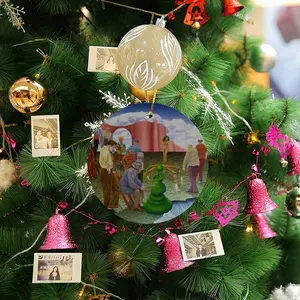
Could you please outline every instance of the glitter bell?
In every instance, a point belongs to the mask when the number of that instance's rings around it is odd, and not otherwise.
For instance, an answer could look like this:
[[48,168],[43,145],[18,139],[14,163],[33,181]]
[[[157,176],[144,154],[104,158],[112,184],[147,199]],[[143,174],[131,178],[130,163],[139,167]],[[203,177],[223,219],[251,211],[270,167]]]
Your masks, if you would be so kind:
[[61,213],[58,207],[55,214],[50,217],[47,226],[47,234],[45,240],[43,244],[38,250],[50,250],[67,249],[71,249],[78,248],[72,238],[69,227],[69,222],[67,216]]
[[293,142],[290,153],[289,158],[289,165],[290,167],[288,175],[291,176],[292,176],[300,174],[300,143],[298,142]]
[[193,262],[185,262],[183,259],[181,251],[180,244],[177,234],[171,233],[167,233],[165,237],[164,250],[164,264],[162,269],[162,273],[168,273],[180,270],[190,266],[195,263]]
[[263,239],[273,238],[273,237],[277,236],[276,232],[273,231],[270,227],[266,218],[264,214],[256,214],[258,215],[253,215],[253,219],[254,219],[257,225],[257,232],[260,238]]
[[245,213],[252,215],[255,215],[271,211],[277,208],[277,204],[273,202],[271,198],[269,196],[265,184],[262,179],[258,178],[254,178],[249,181],[247,189],[247,203],[245,209],[244,208]]

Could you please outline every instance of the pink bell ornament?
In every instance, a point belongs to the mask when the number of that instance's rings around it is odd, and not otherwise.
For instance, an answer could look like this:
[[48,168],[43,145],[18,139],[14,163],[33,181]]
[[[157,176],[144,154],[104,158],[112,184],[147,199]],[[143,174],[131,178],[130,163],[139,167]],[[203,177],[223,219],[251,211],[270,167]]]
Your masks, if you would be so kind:
[[183,259],[181,251],[179,239],[177,235],[178,234],[171,233],[167,231],[166,231],[164,247],[164,264],[162,269],[162,273],[169,273],[171,272],[180,270],[190,266],[195,263],[193,262],[185,262]]
[[300,143],[295,141],[292,144],[289,157],[289,165],[290,167],[288,175],[291,176],[297,175],[300,174]]
[[260,238],[263,239],[273,238],[273,237],[277,236],[276,232],[273,231],[270,227],[266,218],[264,214],[258,214],[252,216],[255,221],[257,225],[257,232]]
[[271,211],[277,208],[277,204],[273,202],[271,198],[269,197],[265,184],[263,180],[259,178],[254,178],[249,181],[247,189],[247,203],[244,212],[250,215],[255,215]]
[[47,226],[47,234],[45,240],[43,244],[38,250],[52,250],[67,249],[71,249],[78,248],[72,238],[69,227],[69,222],[67,216],[61,213],[58,207],[55,214],[50,217]]

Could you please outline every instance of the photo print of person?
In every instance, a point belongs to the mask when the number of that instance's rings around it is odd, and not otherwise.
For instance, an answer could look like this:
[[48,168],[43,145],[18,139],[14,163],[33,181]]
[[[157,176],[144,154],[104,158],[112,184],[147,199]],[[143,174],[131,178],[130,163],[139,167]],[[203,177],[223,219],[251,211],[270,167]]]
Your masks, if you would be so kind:
[[192,205],[204,186],[207,170],[207,149],[200,132],[190,120],[175,109],[156,103],[153,116],[150,120],[146,115],[152,105],[148,103],[142,103],[124,108],[111,116],[99,127],[95,138],[98,144],[98,162],[100,166],[100,175],[94,179],[92,184],[97,196],[107,209],[114,209],[118,216],[132,222],[148,224],[164,222],[173,219],[185,211]]
[[82,254],[80,253],[34,253],[33,276],[32,283],[65,283],[80,282],[81,280]]
[[59,119],[59,115],[41,115],[37,116],[31,116],[31,123],[32,145],[32,157],[53,156],[60,156],[61,149],[60,148],[60,132]]
[[89,54],[88,71],[91,72],[101,72],[118,73],[117,61],[116,60],[117,47],[108,47],[90,46],[89,49]]
[[180,235],[179,234],[179,238],[181,249],[182,254],[185,261],[191,261],[211,257],[224,255],[224,251],[221,239],[219,230],[212,230],[210,231],[200,232],[188,234]]

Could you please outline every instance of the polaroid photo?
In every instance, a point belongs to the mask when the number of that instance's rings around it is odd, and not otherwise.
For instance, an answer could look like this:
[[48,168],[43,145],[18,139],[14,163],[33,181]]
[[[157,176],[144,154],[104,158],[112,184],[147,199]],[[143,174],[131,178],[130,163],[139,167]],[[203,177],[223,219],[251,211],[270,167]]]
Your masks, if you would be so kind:
[[32,156],[34,157],[57,156],[61,156],[60,141],[60,134],[59,115],[40,115],[38,116],[31,116],[31,124],[32,146]]
[[77,283],[81,282],[82,255],[82,253],[35,253],[34,256],[33,276],[32,283]]
[[189,234],[179,235],[179,238],[181,249],[182,254],[184,261],[192,261],[212,257],[225,255],[224,251],[223,246],[221,239],[219,230],[212,230],[210,231],[206,231],[194,233]]
[[116,56],[118,48],[116,47],[108,47],[90,46],[89,49],[89,54],[88,71],[91,72],[103,72],[114,73],[118,73],[118,70]]

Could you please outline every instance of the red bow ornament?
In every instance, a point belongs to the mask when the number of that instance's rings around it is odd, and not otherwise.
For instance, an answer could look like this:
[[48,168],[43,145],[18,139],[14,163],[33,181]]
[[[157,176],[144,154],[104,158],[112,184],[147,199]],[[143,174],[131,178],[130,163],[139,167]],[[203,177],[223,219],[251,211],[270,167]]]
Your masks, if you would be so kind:
[[[188,7],[186,13],[184,21],[185,24],[191,26],[195,23],[197,22],[201,25],[202,25],[209,21],[210,17],[206,14],[205,8],[206,0],[176,0],[175,2],[175,6],[177,7],[185,3]],[[175,18],[174,14],[173,13],[168,16],[169,20],[174,20]]]

